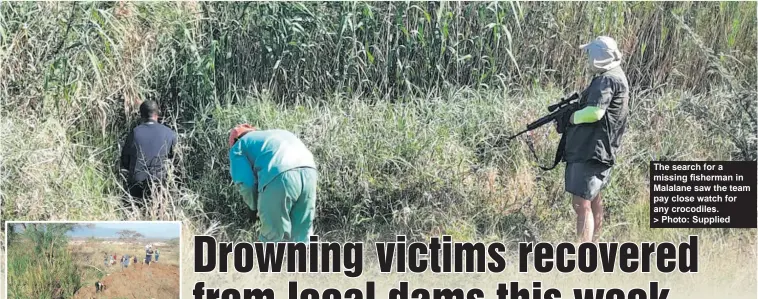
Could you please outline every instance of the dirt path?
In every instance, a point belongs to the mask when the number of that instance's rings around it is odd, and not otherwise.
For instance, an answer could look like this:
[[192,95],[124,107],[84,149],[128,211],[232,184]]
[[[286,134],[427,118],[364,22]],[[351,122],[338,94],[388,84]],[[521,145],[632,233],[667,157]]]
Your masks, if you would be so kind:
[[132,265],[125,269],[111,274],[107,276],[102,280],[107,287],[102,293],[96,293],[94,284],[82,287],[76,294],[74,298],[80,299],[103,298],[137,298],[142,299],[161,298],[179,298],[179,266],[165,265],[160,263],[148,266],[140,264]]

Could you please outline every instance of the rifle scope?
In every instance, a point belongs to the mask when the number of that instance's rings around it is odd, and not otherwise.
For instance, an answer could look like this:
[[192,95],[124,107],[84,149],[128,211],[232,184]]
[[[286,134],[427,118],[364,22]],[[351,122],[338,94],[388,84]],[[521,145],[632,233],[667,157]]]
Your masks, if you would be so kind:
[[579,97],[579,93],[575,91],[572,95],[567,98],[563,99],[559,102],[555,104],[548,106],[548,111],[551,112],[555,111],[556,109],[560,108],[565,105],[570,103],[571,101],[575,100]]

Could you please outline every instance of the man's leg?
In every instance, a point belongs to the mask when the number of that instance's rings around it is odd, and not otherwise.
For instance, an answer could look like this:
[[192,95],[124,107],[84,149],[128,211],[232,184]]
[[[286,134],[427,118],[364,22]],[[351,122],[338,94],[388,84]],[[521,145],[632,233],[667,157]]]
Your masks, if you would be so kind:
[[602,192],[600,192],[591,203],[591,207],[592,213],[594,217],[594,229],[592,242],[597,242],[601,233],[604,214],[604,210],[602,198]]
[[263,192],[260,193],[258,203],[258,213],[261,225],[259,239],[263,242],[280,242],[290,240],[292,235],[292,225],[290,217],[290,212],[302,189],[299,172],[294,170],[290,170],[283,173],[272,180],[269,184],[265,186]]
[[134,204],[136,208],[142,210],[145,206],[145,202],[149,198],[150,192],[150,187],[146,181],[142,181],[133,184],[130,188],[129,192],[132,198]]
[[580,195],[587,194],[588,185],[587,180],[586,167],[585,163],[567,163],[565,169],[565,188],[568,193],[572,194],[572,207],[576,214],[576,234],[578,238],[578,242],[591,242],[592,234],[594,230],[593,216],[591,206],[591,202]]
[[585,199],[579,196],[573,195],[572,200],[572,205],[577,215],[576,227],[577,231],[577,236],[580,242],[584,243],[592,241],[592,236],[594,231],[594,227],[593,214],[591,206],[591,201]]
[[318,174],[317,170],[310,168],[302,168],[297,170],[299,173],[302,186],[302,190],[297,200],[294,204],[290,215],[292,224],[292,241],[297,242],[308,242],[310,237],[313,233],[313,223],[315,216],[315,209],[317,197],[317,188]]
[[160,185],[160,183],[155,181],[151,179],[149,179],[143,183],[143,194],[141,200],[141,204],[140,208],[146,213],[149,209],[157,209],[157,207],[151,206],[153,201],[152,196],[153,198],[153,188]]
[[141,200],[144,195],[143,183],[135,183],[129,187],[129,193],[132,198],[136,201]]

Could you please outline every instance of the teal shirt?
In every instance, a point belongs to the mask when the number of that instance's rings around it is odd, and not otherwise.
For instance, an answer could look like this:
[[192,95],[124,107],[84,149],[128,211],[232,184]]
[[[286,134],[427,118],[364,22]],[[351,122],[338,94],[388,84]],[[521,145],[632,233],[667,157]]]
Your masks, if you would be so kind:
[[[259,192],[278,175],[286,171],[296,168],[304,167],[317,168],[312,154],[297,136],[286,130],[265,130],[250,132],[246,134],[236,142],[229,152],[231,178],[234,183],[239,186],[243,196],[257,188],[255,193]],[[247,202],[251,209],[255,209],[253,202]]]

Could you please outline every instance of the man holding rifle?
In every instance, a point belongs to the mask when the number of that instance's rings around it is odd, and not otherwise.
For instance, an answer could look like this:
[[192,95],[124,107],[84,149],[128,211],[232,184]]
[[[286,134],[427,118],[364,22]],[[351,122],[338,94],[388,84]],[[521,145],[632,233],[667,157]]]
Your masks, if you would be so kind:
[[611,37],[601,36],[591,42],[580,47],[588,56],[590,69],[594,77],[588,88],[583,92],[576,111],[569,116],[568,125],[565,129],[566,140],[564,158],[566,162],[565,175],[565,190],[573,195],[572,205],[577,215],[577,234],[580,242],[596,242],[600,234],[603,217],[603,205],[601,192],[610,180],[611,169],[615,162],[617,149],[627,124],[629,89],[627,78],[620,65],[622,56],[615,41]]

